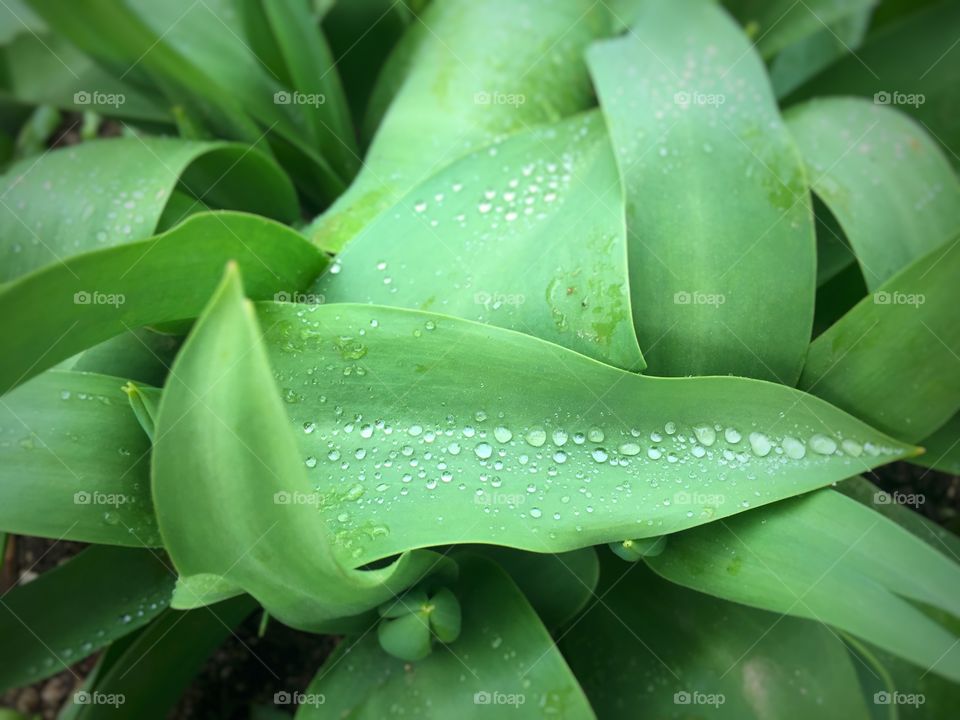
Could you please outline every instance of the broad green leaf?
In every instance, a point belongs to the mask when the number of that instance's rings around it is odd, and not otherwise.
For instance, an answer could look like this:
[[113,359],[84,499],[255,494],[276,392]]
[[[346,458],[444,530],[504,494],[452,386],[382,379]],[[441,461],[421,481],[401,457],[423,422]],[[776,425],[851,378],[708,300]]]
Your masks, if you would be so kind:
[[618,175],[601,116],[594,112],[517,134],[499,146],[495,155],[482,150],[450,165],[408,194],[401,202],[375,219],[350,243],[312,290],[328,302],[364,302],[436,311],[532,334],[625,369],[642,370],[643,362],[633,328],[627,272],[627,250]]
[[954,475],[960,475],[960,413],[958,413],[932,434],[921,441],[921,445],[926,449],[926,453],[918,458],[914,459],[915,463],[939,470]]
[[567,718],[581,720],[595,717],[576,680],[534,611],[506,573],[487,559],[464,553],[455,556],[461,567],[460,579],[453,588],[463,607],[463,633],[450,647],[439,645],[425,659],[409,664],[385,654],[372,634],[345,640],[322,667],[308,689],[296,715],[297,720],[334,717],[378,720],[392,714],[401,706],[410,715],[468,720],[494,717],[527,718]]
[[787,124],[808,167],[813,189],[837,219],[859,263],[869,290],[873,291],[908,264],[960,234],[960,182],[938,146],[917,123],[894,109],[857,98],[833,98],[812,101],[792,109],[787,115]]
[[[321,629],[326,621],[370,611],[432,571],[449,569],[444,557],[426,551],[405,554],[389,566],[363,572],[344,567],[332,553],[330,534],[317,517],[316,504],[309,499],[313,489],[298,454],[261,338],[262,332],[249,302],[244,299],[237,269],[232,265],[179,354],[162,397],[152,458],[154,503],[164,544],[181,576],[216,575],[251,594],[278,620],[298,629]],[[290,548],[309,548],[307,552],[290,552]]]
[[138,328],[114,337],[60,364],[58,369],[80,372],[90,372],[120,377],[158,387],[162,385],[180,344],[180,337],[155,332],[146,328]]
[[342,191],[345,183],[312,144],[303,105],[308,102],[311,109],[323,101],[315,98],[296,100],[275,74],[250,49],[243,26],[247,4],[233,0],[209,0],[205,2],[134,0],[91,0],[82,5],[64,5],[56,0],[30,0],[30,4],[56,32],[70,40],[112,74],[149,89],[173,106],[180,123],[198,132],[271,147],[300,189],[317,202],[326,201]]
[[949,531],[926,518],[906,505],[903,501],[914,501],[914,506],[921,504],[917,495],[903,492],[891,493],[881,490],[865,478],[857,476],[849,479],[838,485],[838,491],[885,516],[935,549],[960,562],[960,538]]
[[215,287],[227,262],[233,259],[244,270],[251,298],[275,297],[279,291],[287,295],[305,287],[326,266],[326,258],[295,231],[264,218],[223,211],[195,216],[165,234],[149,239],[76,255],[63,262],[56,263],[0,287],[0,330],[9,343],[0,360],[0,392],[6,390],[64,359],[135,327],[197,317]]
[[360,164],[356,139],[346,99],[340,81],[338,68],[324,37],[304,2],[276,2],[261,0],[261,5],[289,75],[287,85],[305,97],[317,98],[317,103],[300,105],[299,109],[306,119],[316,143],[340,177],[348,180],[354,176]]
[[910,441],[920,440],[935,431],[955,414],[960,404],[960,327],[956,320],[956,280],[960,272],[960,242],[953,240],[920,258],[882,284],[875,293],[865,298],[811,344],[799,386],[852,413],[884,431]]
[[625,189],[631,288],[637,334],[651,373],[662,375],[737,374],[795,384],[810,335],[815,287],[815,237],[806,176],[788,133],[783,125],[762,64],[739,29],[722,10],[706,0],[676,0],[669,3],[645,2],[630,35],[591,46],[587,59],[608,124]]
[[411,57],[401,59],[410,69],[381,124],[354,185],[312,224],[308,234],[323,248],[337,252],[371,220],[397,202],[407,192],[457,158],[535,124],[551,122],[589,107],[592,93],[582,55],[587,42],[607,32],[608,19],[603,7],[588,0],[572,0],[559,4],[546,0],[490,0],[481,4],[468,0],[452,0],[432,4],[410,27],[419,37]]
[[544,624],[551,631],[559,629],[573,619],[588,603],[594,595],[599,575],[599,565],[596,551],[591,547],[558,554],[539,554],[490,545],[473,548],[496,561],[499,566],[506,571],[521,590]]
[[956,616],[960,615],[960,565],[882,515],[837,492],[825,490],[671,536],[664,553],[646,562],[667,580],[726,599],[777,612],[817,620],[847,632],[949,679],[960,680],[960,644],[954,631],[938,622],[921,608],[934,608]]
[[106,72],[61,36],[44,32],[35,35],[27,33],[21,34],[8,44],[0,48],[0,95],[11,98],[19,103],[34,105],[47,104],[63,110],[82,112],[94,109],[102,113],[129,120],[168,124],[173,121],[169,110],[148,93]]
[[334,535],[338,556],[356,566],[412,548],[457,543],[492,543],[540,552],[559,552],[596,544],[674,532],[829,484],[871,467],[916,452],[817,399],[781,385],[740,378],[655,378],[622,371],[527,335],[454,318],[387,307],[348,304],[300,306],[264,302],[256,307],[276,375],[317,507],[313,517]]
[[156,546],[160,544],[149,491],[149,441],[140,428],[121,389],[125,381],[117,377],[50,370],[0,399],[0,529],[7,532],[52,538],[130,546]]
[[960,4],[950,0],[929,7],[884,26],[870,36],[857,52],[828,67],[787,98],[785,103],[790,104],[813,97],[839,95],[861,95],[881,104],[893,104],[916,119],[941,145],[956,167],[960,162],[956,149],[960,144],[960,115],[956,111],[960,90],[956,79],[960,62],[960,54],[955,52],[956,29],[960,24]]
[[690,591],[661,579],[643,565],[627,565],[603,552],[601,579],[596,601],[562,639],[561,646],[599,717],[612,720],[637,718],[637,708],[643,708],[643,717],[674,717],[683,710],[697,711],[710,718],[781,720],[817,718],[829,707],[829,717],[866,719],[868,715],[851,658],[837,635],[824,626],[805,620],[773,614]]
[[[117,717],[118,713],[140,720],[164,720],[205,660],[255,608],[255,603],[247,596],[202,609],[183,612],[167,610],[142,630],[132,642],[122,647],[110,661],[109,668],[102,672],[93,685],[75,694],[72,703],[65,708],[71,720],[98,720]],[[107,703],[91,702],[95,694],[108,700],[110,696],[124,698],[117,708]]]
[[40,33],[45,31],[46,27],[42,20],[32,11],[24,0],[6,0],[0,7],[0,44],[6,44],[19,34],[28,33]]
[[864,7],[841,17],[802,39],[786,47],[773,58],[769,66],[770,79],[777,97],[784,97],[832,63],[857,50],[864,40],[873,12],[872,3],[861,3]]
[[754,38],[757,48],[764,57],[768,58],[805,39],[818,34],[838,21],[851,15],[868,9],[877,4],[878,0],[807,0],[799,2],[792,0],[723,0],[723,3],[744,26],[747,32]]
[[145,239],[153,234],[165,206],[176,187],[182,187],[196,198],[220,201],[226,208],[239,208],[288,222],[296,217],[297,207],[292,185],[275,163],[257,151],[238,144],[189,142],[180,140],[127,138],[96,141],[51,152],[38,159],[28,159],[10,168],[0,183],[0,281],[7,281],[54,262],[61,262],[78,253]]
[[0,689],[18,686],[58,673],[116,639],[149,622],[166,607],[173,585],[173,577],[160,558],[150,551],[98,546],[86,550],[63,565],[45,573],[35,581],[9,591],[0,602],[0,636],[3,640],[4,651],[0,656]]

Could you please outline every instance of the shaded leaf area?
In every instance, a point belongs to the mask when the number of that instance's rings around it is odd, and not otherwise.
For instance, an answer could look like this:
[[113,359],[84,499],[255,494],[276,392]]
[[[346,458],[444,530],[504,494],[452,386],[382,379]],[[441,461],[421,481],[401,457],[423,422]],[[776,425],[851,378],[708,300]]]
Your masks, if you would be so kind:
[[167,606],[173,586],[173,576],[158,556],[149,551],[100,546],[88,549],[58,568],[48,571],[35,581],[12,590],[5,595],[0,610],[0,630],[6,651],[0,659],[0,687],[5,688],[21,685],[57,673],[84,657],[151,621]]
[[335,539],[335,552],[350,564],[359,565],[412,548],[454,543],[493,543],[542,552],[557,552],[591,545],[676,531],[813,489],[915,452],[819,400],[780,385],[739,378],[653,378],[624,372],[530,336],[458,319],[386,307],[352,305],[296,306],[263,302],[256,307],[273,370],[292,425],[307,483],[295,501],[313,506],[313,519],[324,524]]
[[[266,3],[219,0],[201,3],[181,1],[158,3],[147,0],[99,1],[68,8],[47,0],[31,0],[30,4],[59,35],[68,39],[112,76],[125,78],[162,96],[164,105],[175,108],[180,129],[192,136],[209,134],[269,146],[308,198],[317,203],[328,201],[344,189],[349,178],[344,173],[353,160],[351,134],[344,132],[345,104],[336,75],[330,75],[333,59],[320,32],[301,3],[284,3],[290,7],[269,9]],[[281,43],[298,52],[294,58],[284,54]]]
[[175,220],[207,206],[240,209],[288,222],[297,217],[296,196],[288,179],[272,160],[252,148],[230,143],[206,143],[154,138],[127,138],[95,141],[50,152],[38,158],[26,159],[11,167],[0,181],[0,281],[8,281],[49,264],[63,262],[77,254],[146,239],[155,233],[172,195],[178,195],[186,201]]
[[919,464],[955,475],[960,475],[960,415],[955,415],[931,435],[921,441],[921,445],[926,449],[926,453],[913,461]]
[[[162,397],[156,423],[152,471],[154,501],[164,545],[181,577],[220,578],[211,599],[223,599],[230,586],[249,592],[277,619],[296,628],[324,632],[328,621],[367,613],[432,572],[455,572],[454,565],[429,550],[405,554],[390,565],[367,571],[350,570],[337,561],[327,529],[316,519],[316,507],[299,499],[310,488],[271,375],[259,327],[250,302],[245,299],[236,266],[232,265],[179,354]],[[187,595],[201,585],[178,587],[178,595]],[[290,553],[292,547],[308,547],[310,552]],[[196,596],[196,605],[210,599]]]
[[485,149],[447,166],[365,227],[311,290],[326,302],[367,302],[440,312],[528,333],[620,367],[638,370],[644,366],[634,331],[627,271],[627,249],[619,179],[602,118],[594,112],[517,134],[497,147],[495,155]]
[[5,391],[76,353],[140,326],[197,317],[217,285],[227,261],[234,261],[245,271],[248,292],[252,298],[291,297],[318,275],[327,264],[326,258],[294,230],[267,219],[239,213],[221,212],[200,214],[158,237],[74,256],[0,287],[0,328],[10,341],[0,361],[0,390]]
[[956,279],[960,270],[960,242],[952,240],[916,260],[878,287],[877,291],[862,300],[811,344],[799,386],[860,417],[883,430],[910,441],[917,441],[935,431],[954,415],[960,405],[960,325],[956,321]]
[[635,718],[639,707],[648,717],[670,717],[679,710],[698,710],[715,718],[804,719],[829,711],[829,717],[869,718],[853,662],[840,638],[826,626],[717,599],[665,581],[642,564],[628,565],[602,552],[602,572],[596,600],[563,638],[560,645],[600,718]]
[[11,533],[126,546],[160,546],[160,539],[154,518],[149,481],[149,441],[136,422],[122,389],[124,379],[94,374],[50,371],[28,382],[0,400],[0,529]]
[[383,71],[386,82],[399,84],[364,160],[364,167],[353,184],[309,229],[309,236],[325,250],[338,251],[371,220],[389,208],[411,189],[460,156],[496,142],[513,133],[539,123],[551,122],[589,107],[593,98],[582,54],[588,42],[607,33],[609,21],[604,7],[588,0],[574,0],[560,4],[544,0],[495,0],[481,4],[465,0],[433,3],[415,19]]
[[518,718],[566,718],[580,720],[595,717],[577,682],[551,638],[524,597],[503,570],[487,559],[460,552],[455,558],[461,569],[460,578],[452,587],[463,605],[463,632],[450,646],[438,646],[426,659],[409,664],[386,655],[372,635],[345,640],[318,673],[296,715],[298,720],[330,717],[383,718],[400,704],[408,711],[439,717],[482,718],[501,715]]
[[960,183],[940,148],[917,123],[894,109],[857,98],[833,98],[812,101],[791,109],[786,121],[808,166],[814,190],[836,218],[859,263],[869,290],[873,291],[910,263],[954,238],[960,231]]
[[826,68],[785,99],[787,105],[813,97],[839,95],[857,95],[872,99],[881,104],[895,105],[921,123],[941,145],[955,166],[960,162],[954,149],[960,144],[960,118],[956,111],[959,89],[956,81],[960,56],[952,51],[956,38],[955,29],[960,21],[960,4],[952,0],[946,0],[890,21],[872,33],[858,50]]
[[879,0],[809,0],[798,3],[787,0],[723,0],[723,4],[744,27],[745,32],[755,40],[756,46],[763,57],[769,58],[814,36],[820,36],[823,31],[839,21],[872,8]]
[[655,571],[675,583],[759,608],[816,620],[851,634],[955,682],[960,675],[960,653],[955,622],[960,612],[957,590],[960,585],[960,564],[873,510],[832,490],[825,490],[671,536],[663,554],[646,561]]
[[[116,717],[118,711],[145,720],[165,718],[208,657],[255,608],[255,603],[247,596],[202,609],[183,612],[167,610],[134,636],[114,643],[108,648],[84,686],[57,716],[62,720],[97,720]],[[122,704],[116,707],[106,703],[94,703],[89,700],[95,696],[123,698]]]
[[716,5],[698,0],[665,3],[645,2],[628,36],[592,45],[587,58],[610,131],[625,189],[631,288],[637,333],[651,373],[662,375],[736,374],[796,384],[814,313],[815,251],[814,225],[805,173],[791,139],[782,122],[762,62],[733,21]]

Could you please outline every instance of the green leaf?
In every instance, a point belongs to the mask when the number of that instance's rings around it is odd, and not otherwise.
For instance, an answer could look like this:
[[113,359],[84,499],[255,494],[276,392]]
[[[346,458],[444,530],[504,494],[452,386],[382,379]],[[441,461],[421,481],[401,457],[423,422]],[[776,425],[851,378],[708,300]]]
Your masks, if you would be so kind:
[[[435,570],[449,570],[443,557],[427,551],[406,554],[387,567],[362,572],[345,568],[333,555],[328,531],[317,518],[310,485],[298,454],[261,340],[262,331],[249,302],[245,301],[237,270],[233,264],[180,352],[161,400],[153,456],[153,488],[155,508],[165,546],[181,576],[215,575],[252,594],[276,619],[298,629],[321,629],[326,621],[366,613]],[[309,552],[290,553],[289,548],[309,548]]]
[[745,27],[748,33],[755,38],[756,45],[763,57],[768,58],[805,39],[818,34],[835,22],[849,16],[872,8],[879,0],[806,0],[800,3],[789,0],[723,0],[723,4]]
[[678,0],[668,3],[645,2],[630,35],[592,45],[587,58],[610,130],[625,189],[631,288],[637,334],[651,373],[662,375],[737,374],[795,384],[809,337],[813,313],[815,282],[814,227],[805,174],[789,135],[783,125],[762,64],[734,23],[716,6],[703,0]]
[[431,608],[429,615],[430,626],[439,641],[448,644],[457,640],[462,630],[462,617],[460,604],[456,596],[447,588],[441,588],[430,599]]
[[868,716],[854,667],[844,645],[829,628],[809,621],[777,615],[721,600],[666,582],[641,564],[628,566],[604,552],[598,599],[562,638],[561,647],[600,718],[634,718],[639,707],[647,717],[675,717],[678,712],[697,710],[704,716],[721,719],[768,718],[804,720],[822,715],[827,707],[831,717],[865,720]]
[[673,532],[819,487],[914,452],[821,401],[784,386],[740,378],[652,378],[622,371],[530,336],[454,318],[393,308],[349,304],[298,306],[264,302],[256,307],[275,376],[279,381],[310,488],[316,490],[314,521],[325,525],[336,539],[335,553],[355,567],[412,548],[457,543],[492,543],[540,552],[559,552],[590,545]]
[[960,145],[960,115],[956,111],[960,90],[956,80],[960,62],[960,54],[955,53],[956,28],[960,23],[960,4],[950,1],[939,3],[884,26],[871,35],[857,52],[828,67],[787,98],[786,105],[817,96],[858,95],[872,99],[881,104],[893,104],[916,119],[941,145],[956,167],[960,161],[955,149]]
[[437,646],[429,656],[411,666],[386,654],[372,635],[345,640],[318,673],[306,692],[307,700],[324,698],[322,703],[301,703],[296,720],[334,717],[379,720],[402,706],[408,714],[468,720],[491,717],[592,719],[594,715],[559,651],[520,591],[502,570],[485,558],[459,553],[456,558],[461,567],[460,579],[453,590],[463,603],[463,633],[451,646]]
[[152,443],[155,436],[155,424],[162,392],[161,390],[137,384],[133,382],[127,382],[122,389],[128,398],[132,409],[141,427]]
[[[109,668],[98,677],[93,685],[75,694],[72,703],[64,709],[71,713],[70,720],[98,720],[117,717],[118,710],[127,716],[145,720],[164,720],[208,657],[254,609],[255,603],[247,596],[199,610],[185,612],[165,611],[142,630],[132,642],[123,646],[110,661]],[[91,702],[95,693],[106,700],[111,696],[124,699],[117,708],[107,703]],[[112,655],[113,646],[106,652]]]
[[726,599],[777,612],[817,620],[847,632],[954,681],[960,679],[960,648],[955,631],[938,622],[924,607],[934,608],[956,616],[960,615],[960,598],[956,591],[960,578],[960,565],[878,513],[834,491],[825,490],[671,536],[664,554],[646,561],[656,572],[676,583]]
[[7,532],[52,538],[130,546],[158,546],[160,542],[149,492],[148,439],[140,429],[121,389],[125,380],[107,376],[50,370],[0,399],[0,529]]
[[158,387],[163,385],[166,375],[180,345],[180,337],[155,332],[146,328],[139,328],[124,333],[97,345],[57,365],[58,369],[111,375]]
[[644,368],[633,327],[628,283],[626,241],[617,170],[602,120],[595,112],[517,134],[499,146],[495,155],[483,150],[451,164],[411,192],[399,203],[373,220],[346,248],[312,290],[329,302],[364,302],[437,311],[532,334],[625,369]]
[[850,53],[856,52],[863,42],[871,21],[873,7],[866,3],[864,8],[838,18],[815,32],[786,47],[773,58],[769,67],[770,79],[778,98],[784,97],[825,68]]
[[418,611],[405,614],[399,618],[385,620],[380,623],[377,634],[380,645],[386,653],[398,659],[413,662],[426,658],[432,652],[431,634],[428,617],[422,612]]
[[792,109],[787,116],[787,123],[808,166],[813,189],[837,219],[857,258],[869,290],[873,291],[906,265],[960,234],[960,183],[945,156],[919,125],[894,109],[855,98],[835,98],[810,102]]
[[354,184],[310,227],[309,234],[324,250],[339,251],[370,222],[418,184],[460,156],[496,142],[510,134],[539,123],[552,122],[590,106],[591,86],[581,57],[586,43],[608,31],[605,9],[589,0],[569,0],[559,5],[548,0],[491,0],[481,5],[470,0],[451,0],[433,4],[410,27],[417,36],[411,55],[399,59],[409,71],[385,115]]
[[47,153],[41,159],[29,159],[11,167],[0,183],[0,281],[7,281],[55,262],[62,262],[75,254],[144,239],[152,235],[174,188],[183,187],[193,196],[227,208],[239,208],[288,222],[297,216],[296,198],[288,179],[273,161],[251,148],[229,143],[199,143],[176,140],[127,138],[97,141]]
[[172,576],[159,557],[149,551],[97,546],[86,550],[63,565],[46,573],[31,583],[15,588],[6,594],[0,604],[0,634],[3,638],[5,652],[0,655],[0,689],[23,685],[60,672],[114,640],[149,622],[166,607],[173,584]]
[[326,258],[295,231],[266,219],[250,215],[222,212],[195,216],[165,234],[149,239],[76,255],[0,287],[0,330],[8,341],[7,350],[0,358],[0,391],[4,391],[64,359],[132,328],[196,317],[215,288],[227,261],[234,260],[245,271],[251,298],[276,297],[279,290],[287,295],[305,287],[326,266]]
[[865,298],[811,344],[799,386],[852,413],[884,431],[909,441],[916,441],[930,434],[952,417],[960,406],[960,375],[957,371],[960,353],[960,325],[956,321],[956,279],[960,273],[960,241],[951,241],[920,258],[882,284],[875,293]]
[[917,464],[936,469],[952,475],[960,475],[960,412],[949,420],[931,435],[921,441],[921,445],[927,450],[925,454],[912,460]]
[[489,545],[472,548],[491,558],[508,573],[526,597],[546,627],[552,631],[560,628],[573,619],[587,604],[593,596],[599,575],[599,566],[596,551],[591,547],[558,554],[539,554],[515,550],[510,548]]

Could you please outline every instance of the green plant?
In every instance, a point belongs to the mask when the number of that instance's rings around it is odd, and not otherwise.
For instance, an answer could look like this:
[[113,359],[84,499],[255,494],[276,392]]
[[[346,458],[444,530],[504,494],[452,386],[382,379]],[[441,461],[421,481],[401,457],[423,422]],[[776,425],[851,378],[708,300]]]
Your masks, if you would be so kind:
[[256,717],[511,717],[948,718],[960,695],[960,539],[892,497],[862,475],[897,460],[959,474],[960,326],[956,321],[960,223],[957,24],[960,2],[702,0],[435,0],[428,2],[6,0],[0,13],[5,173],[0,190],[0,308],[5,342],[0,369],[0,532],[92,544],[66,563],[6,592],[0,602],[0,686],[26,686],[99,652],[60,718],[165,717],[205,659],[256,610],[262,635],[282,626],[342,638],[308,688],[272,687],[273,703],[250,709]]

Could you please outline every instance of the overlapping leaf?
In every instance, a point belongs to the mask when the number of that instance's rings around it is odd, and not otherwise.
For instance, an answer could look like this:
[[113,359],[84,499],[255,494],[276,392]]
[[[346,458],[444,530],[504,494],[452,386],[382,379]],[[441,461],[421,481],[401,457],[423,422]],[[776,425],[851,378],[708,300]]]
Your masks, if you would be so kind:
[[610,130],[625,189],[631,288],[637,334],[652,374],[736,374],[795,384],[812,323],[815,280],[814,229],[806,178],[790,136],[783,125],[762,63],[733,22],[715,4],[698,0],[644,2],[631,32],[623,38],[595,44],[588,54],[590,68]]

